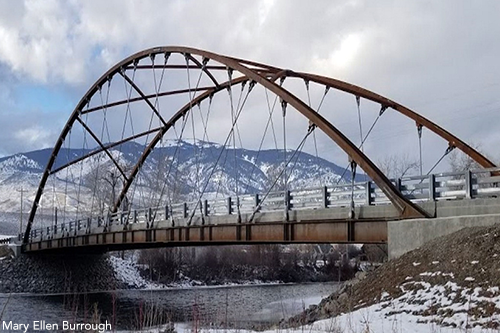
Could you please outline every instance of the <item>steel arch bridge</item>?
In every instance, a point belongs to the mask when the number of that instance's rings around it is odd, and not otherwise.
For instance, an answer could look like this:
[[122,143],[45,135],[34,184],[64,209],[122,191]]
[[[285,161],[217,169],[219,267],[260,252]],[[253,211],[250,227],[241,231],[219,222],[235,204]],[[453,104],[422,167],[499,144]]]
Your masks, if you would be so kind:
[[[280,169],[269,179],[270,187],[254,204],[247,220],[250,224],[273,188],[283,193],[284,219],[288,219],[287,206],[293,167],[307,140],[316,146],[316,136],[328,139],[349,157],[352,176],[350,180],[354,183],[356,167],[360,167],[395,209],[397,219],[429,217],[427,212],[402,193],[400,186],[386,176],[364,151],[363,144],[380,117],[387,112],[396,113],[415,122],[420,136],[423,127],[441,138],[448,147],[445,154],[456,147],[484,168],[496,168],[492,162],[472,147],[440,126],[397,102],[363,88],[328,77],[286,69],[188,47],[169,46],[147,49],[120,61],[100,77],[85,94],[75,108],[56,142],[34,198],[23,240],[24,245],[32,242],[33,230],[38,226],[54,225],[62,227],[67,221],[84,218],[102,220],[121,211],[130,211],[142,200],[142,209],[170,205],[182,191],[175,188],[184,163],[179,152],[186,148],[184,140],[190,136],[193,141],[192,154],[197,162],[183,178],[191,182],[188,193],[196,204],[192,209],[183,208],[190,225],[195,214],[206,215],[206,196],[208,192],[219,194],[209,183],[209,178],[218,178],[220,184],[226,182],[236,200],[236,212],[241,223],[239,196],[248,194],[248,186],[258,178],[246,180],[245,190],[241,179],[244,157],[236,156],[237,149],[244,151],[241,138],[247,138],[262,130],[262,138],[255,134],[254,141],[259,142],[259,154],[266,142],[273,142],[283,155]],[[356,143],[329,119],[330,115],[322,109],[329,91],[336,91],[357,102],[358,117],[361,99],[377,109],[375,122],[364,137],[360,126],[360,142]],[[212,167],[201,166],[210,136],[224,142],[216,148]],[[306,134],[297,136],[294,124],[301,121]],[[232,176],[223,180],[222,168],[232,168]],[[356,187],[352,184],[350,198],[353,206]],[[287,139],[298,144],[294,151],[287,144]],[[139,147],[139,153],[127,150],[134,144]],[[234,154],[227,166],[228,151]],[[152,190],[152,182],[158,186],[155,194]],[[351,215],[343,220],[358,218]],[[316,97],[319,103],[310,102]],[[137,195],[137,191],[148,192]]]

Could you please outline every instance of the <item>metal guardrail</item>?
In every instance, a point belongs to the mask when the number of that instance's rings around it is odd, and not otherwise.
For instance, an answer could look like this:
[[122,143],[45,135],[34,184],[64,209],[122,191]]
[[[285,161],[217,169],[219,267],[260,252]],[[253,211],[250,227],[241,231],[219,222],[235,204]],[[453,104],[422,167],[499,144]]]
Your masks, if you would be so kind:
[[[31,230],[30,240],[40,240],[56,236],[75,235],[83,232],[90,235],[92,228],[108,228],[114,225],[126,225],[140,223],[145,223],[148,228],[153,226],[156,221],[169,221],[173,227],[179,221],[187,221],[192,216],[221,216],[259,212],[260,213],[290,210],[318,209],[350,206],[353,200],[356,206],[389,204],[390,200],[386,197],[376,184],[370,181],[351,184],[340,184],[289,191],[271,192],[264,198],[263,194],[245,195],[220,199],[178,203],[161,207],[154,207],[143,209],[138,209],[68,222]],[[500,196],[500,168],[485,169],[433,174],[426,176],[403,177],[392,181],[405,197],[414,202],[442,200],[471,199],[476,198]]]
[[4,245],[9,244],[11,243],[11,239],[10,237],[8,238],[4,238],[0,239],[0,245]]

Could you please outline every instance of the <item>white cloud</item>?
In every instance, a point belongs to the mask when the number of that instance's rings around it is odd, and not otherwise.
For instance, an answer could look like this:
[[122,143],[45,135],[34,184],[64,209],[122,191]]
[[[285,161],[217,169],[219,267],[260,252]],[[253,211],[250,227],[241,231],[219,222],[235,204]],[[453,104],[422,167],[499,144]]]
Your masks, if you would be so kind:
[[53,142],[49,141],[50,137],[49,133],[44,129],[37,126],[33,126],[33,127],[21,129],[14,134],[15,138],[21,141],[26,143],[27,145],[31,145],[35,143],[43,145],[48,144]]
[[[497,64],[500,46],[496,41],[500,33],[498,18],[500,2],[494,1],[478,4],[466,1],[446,1],[427,3],[416,1],[395,2],[391,1],[336,1],[324,0],[312,2],[282,0],[238,1],[155,1],[90,0],[86,1],[27,0],[23,1],[0,1],[0,67],[0,71],[21,82],[54,85],[69,89],[76,101],[97,77],[122,58],[146,48],[159,45],[186,45],[302,71],[311,71],[336,77],[366,87],[411,107],[431,118],[435,117],[454,131],[455,111],[465,105],[473,107],[487,101],[498,102],[497,86],[500,70]],[[487,138],[484,150],[494,149],[494,142],[500,139],[498,131],[487,118],[470,119],[471,126],[456,126],[456,130],[466,139],[479,143]],[[374,153],[383,154],[380,145],[387,145],[387,137],[409,144],[414,141],[414,124],[398,121],[383,128],[385,134],[378,134],[379,140],[368,144]],[[53,141],[61,122],[68,117],[71,109],[60,113],[46,115],[48,128],[43,127]],[[16,144],[10,140],[9,148],[1,147],[5,151],[38,146],[46,139]],[[356,120],[350,111],[345,111],[337,120],[356,126]],[[18,140],[43,134],[20,129],[20,136],[10,135]],[[441,100],[462,91],[470,91],[476,87],[486,87],[471,94],[466,93],[446,101]],[[0,118],[7,119],[5,107],[7,102],[3,99],[0,103]],[[16,110],[29,115],[34,110]],[[476,128],[483,128],[488,133],[482,133]],[[364,123],[372,119],[370,113]]]

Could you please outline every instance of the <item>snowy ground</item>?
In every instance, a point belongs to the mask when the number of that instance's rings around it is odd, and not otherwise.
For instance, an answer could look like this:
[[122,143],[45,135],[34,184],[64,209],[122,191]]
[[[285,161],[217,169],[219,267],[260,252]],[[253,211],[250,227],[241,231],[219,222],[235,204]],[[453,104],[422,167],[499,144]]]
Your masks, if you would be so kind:
[[140,274],[136,263],[131,260],[123,259],[114,256],[110,256],[109,260],[113,267],[117,278],[126,284],[130,287],[140,289],[162,289],[167,287],[164,285],[145,280]]
[[[206,286],[200,281],[191,279],[180,274],[179,279],[172,283],[166,285],[149,281],[141,276],[140,271],[140,265],[135,262],[133,258],[127,258],[123,259],[119,257],[111,256],[110,255],[109,260],[113,267],[117,278],[132,288],[139,289],[145,289],[149,290],[154,289],[166,289],[173,288],[177,289],[182,288],[189,288],[202,286],[205,288],[218,288],[222,285]],[[227,283],[223,286],[251,285],[278,284],[278,281],[272,282],[263,282],[259,280],[248,280],[241,283]],[[308,303],[306,306],[319,303],[320,299],[315,303]]]
[[[419,333],[499,333],[498,329],[484,329],[477,327],[467,329],[446,327],[440,326],[434,323],[424,323],[419,321],[423,318],[411,314],[403,313],[386,317],[391,310],[390,307],[382,308],[387,304],[381,303],[333,318],[318,321],[313,324],[300,327],[293,329],[277,329],[264,331],[259,333],[282,333],[286,332],[295,333],[324,333]],[[206,333],[257,333],[256,331],[233,329],[195,328],[193,324],[174,324],[176,332],[181,333],[205,332]],[[152,333],[163,332],[165,327],[142,331]],[[132,331],[122,331],[123,333]]]
[[[400,287],[405,291],[402,296],[391,300],[388,294],[384,295],[379,303],[333,318],[318,321],[312,324],[292,329],[280,329],[265,331],[266,333],[279,332],[302,332],[314,333],[318,332],[345,333],[460,333],[464,332],[473,333],[487,333],[500,332],[498,329],[481,328],[478,324],[497,323],[500,319],[497,315],[482,319],[481,316],[467,315],[468,310],[477,308],[480,314],[480,309],[488,304],[500,306],[500,296],[498,287],[488,288],[484,290],[479,287],[468,288],[459,286],[455,283],[449,282],[444,285],[433,285],[420,281],[409,281]],[[176,332],[181,333],[190,333],[196,331],[211,333],[221,332],[230,333],[234,332],[243,333],[249,333],[254,331],[243,330],[204,328],[195,328],[193,324],[175,324]],[[311,299],[309,304],[319,303],[320,299]],[[143,332],[160,332],[159,328]]]

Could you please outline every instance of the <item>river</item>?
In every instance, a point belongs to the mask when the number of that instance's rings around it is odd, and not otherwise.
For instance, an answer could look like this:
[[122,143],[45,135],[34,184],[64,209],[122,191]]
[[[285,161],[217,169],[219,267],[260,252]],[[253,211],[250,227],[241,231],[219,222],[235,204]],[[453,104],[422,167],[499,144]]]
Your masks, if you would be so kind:
[[309,283],[304,284],[225,286],[226,287],[200,287],[185,289],[141,290],[130,290],[74,295],[12,295],[0,294],[0,311],[4,310],[2,321],[11,321],[15,323],[31,323],[36,320],[43,320],[47,323],[62,323],[63,319],[72,322],[90,322],[93,316],[100,317],[96,321],[103,322],[107,320],[118,330],[136,329],[170,321],[177,323],[194,323],[201,326],[209,326],[239,328],[256,328],[262,325],[273,323],[301,312],[311,304],[316,304],[324,297],[338,289],[338,283]]

